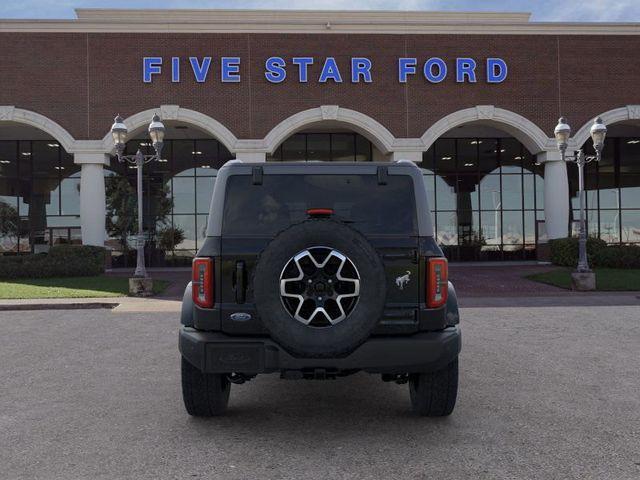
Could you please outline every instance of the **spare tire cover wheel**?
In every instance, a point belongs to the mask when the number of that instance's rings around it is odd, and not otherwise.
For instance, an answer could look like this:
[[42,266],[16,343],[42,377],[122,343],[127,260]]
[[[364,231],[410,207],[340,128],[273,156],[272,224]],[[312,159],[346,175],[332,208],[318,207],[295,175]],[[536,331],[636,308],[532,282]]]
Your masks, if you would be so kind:
[[351,352],[367,339],[381,317],[384,309],[386,284],[383,264],[377,253],[365,237],[345,224],[331,220],[310,220],[292,226],[281,233],[265,248],[256,266],[253,282],[256,307],[262,321],[274,339],[287,350],[299,356],[314,357],[327,357],[343,355]]

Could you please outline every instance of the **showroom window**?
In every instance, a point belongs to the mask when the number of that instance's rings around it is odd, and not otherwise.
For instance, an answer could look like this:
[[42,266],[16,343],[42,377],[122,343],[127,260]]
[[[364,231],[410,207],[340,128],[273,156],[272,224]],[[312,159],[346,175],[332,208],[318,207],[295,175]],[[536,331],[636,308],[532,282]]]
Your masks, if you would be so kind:
[[[150,162],[144,166],[143,175],[144,203],[143,207],[145,230],[150,232],[149,241],[145,250],[148,264],[154,266],[190,265],[191,259],[202,245],[205,235],[209,206],[218,169],[234,156],[216,139],[196,139],[192,140],[166,140],[162,153],[162,161]],[[133,165],[120,163],[113,157],[110,169],[106,170],[107,207],[120,192],[114,186],[118,179],[125,178],[135,196],[136,169]],[[116,267],[135,265],[134,234],[125,238],[130,250],[127,256],[123,255],[122,236],[110,229],[107,245],[114,251],[112,264]],[[138,147],[146,154],[151,154],[153,149],[149,141],[142,139],[128,142],[125,153],[134,154]],[[176,230],[180,232],[181,241],[177,244],[171,241]],[[132,208],[128,207],[118,207],[110,212],[117,214],[117,208]],[[127,228],[118,228],[119,233]]]
[[267,155],[267,161],[373,161],[375,148],[369,140],[359,134],[350,132],[344,133],[296,133],[283,142],[271,155]]
[[540,222],[544,220],[543,188],[543,168],[535,163],[535,157],[528,152],[520,142],[511,138],[441,138],[424,154],[421,166],[424,170],[438,242],[451,260],[493,260],[534,258]]
[[47,251],[50,246],[69,243],[81,244],[79,209],[80,187],[80,166],[73,164],[73,157],[69,154],[54,140],[28,140],[12,141],[2,140],[0,144],[0,253],[26,253]]
[[[590,235],[596,236],[611,244],[640,243],[640,137],[607,137],[600,163],[592,162],[585,167],[585,182],[588,230]],[[576,165],[567,164],[571,204],[571,222],[572,232],[577,236],[579,217],[578,175]],[[585,146],[585,151],[592,151],[591,140]]]

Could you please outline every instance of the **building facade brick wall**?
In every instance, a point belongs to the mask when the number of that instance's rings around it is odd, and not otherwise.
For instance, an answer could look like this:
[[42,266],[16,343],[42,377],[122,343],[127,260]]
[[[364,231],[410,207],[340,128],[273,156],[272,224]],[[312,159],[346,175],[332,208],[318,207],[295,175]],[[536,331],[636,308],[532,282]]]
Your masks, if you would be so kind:
[[[452,112],[477,105],[493,105],[519,114],[535,123],[551,136],[559,115],[567,115],[575,129],[602,112],[640,102],[640,63],[633,60],[640,47],[640,35],[511,35],[369,34],[157,33],[41,33],[5,32],[0,33],[1,84],[0,103],[38,112],[62,125],[76,139],[100,139],[107,133],[116,112],[126,117],[163,104],[174,104],[209,115],[230,129],[237,138],[263,138],[277,123],[298,112],[321,105],[337,105],[364,113],[384,125],[397,138],[419,138],[433,123]],[[288,78],[281,84],[271,84],[264,78],[264,61],[271,56],[281,56],[289,61],[294,55],[315,57],[308,83],[298,83],[297,70],[288,65]],[[422,62],[433,56],[446,60],[450,75],[440,84],[430,84],[420,75]],[[369,57],[373,63],[373,83],[350,83],[349,63],[352,56]],[[503,84],[487,84],[483,67],[487,57],[502,57],[509,65],[509,76]],[[478,61],[478,83],[455,83],[455,57],[472,57]],[[241,56],[241,83],[221,83],[219,58],[223,56]],[[328,55],[336,58],[345,82],[340,84],[316,82],[323,61]],[[146,56],[164,56],[163,72],[150,83],[142,82],[142,59]],[[214,57],[206,83],[196,83],[188,62],[189,57]],[[418,57],[418,72],[406,84],[398,83],[398,57]],[[182,58],[180,83],[170,82],[170,57]]]

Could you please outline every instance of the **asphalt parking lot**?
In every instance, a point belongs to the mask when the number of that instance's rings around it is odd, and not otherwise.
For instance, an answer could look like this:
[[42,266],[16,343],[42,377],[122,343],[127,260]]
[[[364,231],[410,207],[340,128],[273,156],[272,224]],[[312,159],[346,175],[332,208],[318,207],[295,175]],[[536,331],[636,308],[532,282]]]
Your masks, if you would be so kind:
[[333,381],[284,381],[269,375],[232,389],[229,415],[220,419],[198,420],[186,416],[180,398],[176,313],[125,314],[102,310],[72,311],[0,312],[0,479],[146,478],[295,479],[559,478],[640,479],[640,307],[471,308],[463,309],[463,351],[461,359],[461,390],[454,416],[444,419],[423,419],[410,414],[407,387],[382,383],[378,377],[359,375]]

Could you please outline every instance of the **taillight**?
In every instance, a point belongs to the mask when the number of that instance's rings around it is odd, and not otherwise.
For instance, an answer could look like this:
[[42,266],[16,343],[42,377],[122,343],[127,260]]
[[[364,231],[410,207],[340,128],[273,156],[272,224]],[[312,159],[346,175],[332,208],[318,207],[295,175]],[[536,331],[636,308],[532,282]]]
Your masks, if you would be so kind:
[[429,258],[427,261],[427,276],[426,280],[427,288],[426,303],[429,308],[437,308],[442,306],[447,302],[448,288],[448,261],[444,258]]
[[209,258],[194,258],[192,265],[192,297],[195,304],[204,308],[212,308],[214,304],[214,268],[213,259]]

